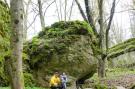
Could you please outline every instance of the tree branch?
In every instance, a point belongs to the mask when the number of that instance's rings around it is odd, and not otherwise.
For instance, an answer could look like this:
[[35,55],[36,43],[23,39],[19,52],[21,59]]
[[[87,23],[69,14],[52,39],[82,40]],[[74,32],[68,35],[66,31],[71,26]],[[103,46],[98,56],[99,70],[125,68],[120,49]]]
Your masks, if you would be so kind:
[[44,12],[44,17],[46,13],[48,8],[54,3],[55,3],[55,0],[49,4],[46,8]]
[[105,34],[106,38],[106,50],[108,53],[108,40],[109,32],[112,21],[114,15],[115,9],[115,4],[116,0],[113,0],[112,7],[111,9],[109,22],[106,29],[106,36]]
[[104,26],[103,21],[103,0],[99,0],[98,2],[99,14],[99,22],[100,28],[99,37],[100,35],[99,42],[99,46],[102,52],[103,52],[104,42],[104,33],[103,24]]
[[88,22],[87,17],[86,17],[84,12],[78,0],[75,0],[76,3],[81,14],[83,18],[86,22]]
[[36,15],[33,20],[27,28],[27,30],[32,26],[36,19],[39,14],[40,13],[36,14]]

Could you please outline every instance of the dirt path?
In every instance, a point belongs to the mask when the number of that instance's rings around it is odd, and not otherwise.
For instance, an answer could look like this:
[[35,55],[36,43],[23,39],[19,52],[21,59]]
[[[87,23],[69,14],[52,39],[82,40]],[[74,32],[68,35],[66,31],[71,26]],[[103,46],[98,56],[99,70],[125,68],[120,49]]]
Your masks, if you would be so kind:
[[114,79],[106,80],[102,80],[102,83],[107,84],[109,86],[122,86],[126,88],[127,89],[131,88],[134,84],[135,86],[135,74],[129,74],[127,75],[119,76]]
[[[105,79],[101,80],[101,83],[106,85],[109,86],[115,86],[122,87],[124,88],[119,88],[117,89],[122,89],[126,88],[124,89],[129,89],[133,86],[135,85],[135,74],[128,74],[126,75],[118,76],[113,79]],[[95,83],[94,82],[94,81],[90,81],[89,84]],[[135,89],[134,87],[133,89]]]

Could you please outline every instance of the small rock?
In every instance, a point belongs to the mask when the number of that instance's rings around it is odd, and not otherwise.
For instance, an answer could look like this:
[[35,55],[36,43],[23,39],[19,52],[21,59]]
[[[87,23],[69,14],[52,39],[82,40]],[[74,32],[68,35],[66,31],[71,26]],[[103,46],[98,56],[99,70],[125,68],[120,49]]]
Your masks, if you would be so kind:
[[127,89],[121,86],[116,86],[117,89]]

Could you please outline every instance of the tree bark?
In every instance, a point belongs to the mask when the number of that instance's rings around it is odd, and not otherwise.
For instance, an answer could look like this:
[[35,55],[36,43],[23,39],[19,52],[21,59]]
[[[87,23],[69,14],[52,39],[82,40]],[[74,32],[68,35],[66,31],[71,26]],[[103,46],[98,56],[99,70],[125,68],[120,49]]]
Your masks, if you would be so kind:
[[39,11],[40,19],[42,30],[45,28],[45,23],[44,16],[42,10],[42,5],[41,0],[38,0],[38,5]]
[[104,78],[105,76],[105,65],[106,61],[105,63],[106,59],[104,58],[100,58],[98,61],[98,74],[99,78]]
[[24,13],[23,0],[11,0],[10,6],[12,7],[10,8],[11,14],[11,29],[12,27],[11,32],[11,61],[10,59],[11,67],[11,89],[24,89],[23,77],[22,64],[22,59],[23,43],[23,28],[24,22],[23,24],[24,17]]

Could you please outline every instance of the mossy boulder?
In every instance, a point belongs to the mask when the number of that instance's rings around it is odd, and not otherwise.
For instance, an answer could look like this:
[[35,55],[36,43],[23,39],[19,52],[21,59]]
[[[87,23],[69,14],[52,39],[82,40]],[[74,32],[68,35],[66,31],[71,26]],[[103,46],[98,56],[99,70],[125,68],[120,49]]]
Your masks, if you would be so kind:
[[47,81],[49,81],[49,76],[50,76],[56,71],[62,72],[66,72],[66,73],[73,78],[70,80],[80,80],[84,81],[86,79],[90,77],[95,73],[96,69],[97,60],[94,57],[93,52],[91,46],[92,42],[91,42],[94,37],[94,36],[93,32],[91,28],[86,22],[80,21],[73,21],[65,22],[61,21],[54,24],[49,27],[47,27],[42,31],[40,32],[38,36],[35,37],[30,41],[25,44],[25,51],[29,56],[29,60],[28,58],[27,62],[32,70],[34,77],[37,81],[37,83],[43,86],[43,85],[47,84]]

